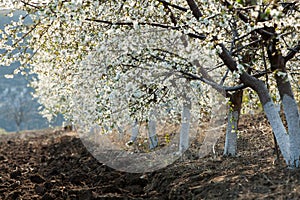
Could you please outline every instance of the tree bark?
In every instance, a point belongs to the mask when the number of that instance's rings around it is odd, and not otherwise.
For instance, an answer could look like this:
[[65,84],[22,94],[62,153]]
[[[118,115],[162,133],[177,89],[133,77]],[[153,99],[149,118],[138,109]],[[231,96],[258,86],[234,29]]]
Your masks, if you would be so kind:
[[[290,165],[291,161],[290,150],[290,144],[289,137],[278,112],[277,111],[273,101],[272,100],[268,90],[264,82],[250,75],[246,72],[243,72],[240,76],[240,80],[246,85],[250,87],[255,91],[256,91],[263,106],[267,118],[270,123],[277,141],[282,154],[284,158],[287,165]],[[220,44],[222,51],[219,55],[222,60],[227,67],[232,71],[237,71],[237,64],[223,44]]]
[[148,124],[149,130],[149,148],[152,149],[156,148],[158,145],[158,140],[156,132],[156,114],[157,114],[155,109],[151,109],[149,115],[149,120]]
[[276,52],[268,51],[268,56],[271,64],[271,68],[275,73],[275,77],[283,108],[288,128],[289,146],[289,150],[290,156],[288,165],[292,168],[300,168],[300,132],[299,115],[299,111],[297,103],[294,96],[290,82],[288,78],[286,67],[286,63],[285,59],[281,54],[276,51],[276,48],[269,48]]
[[179,148],[179,152],[182,153],[186,150],[188,149],[189,145],[189,135],[191,116],[191,103],[189,98],[185,97],[185,102],[183,103],[183,107],[181,119],[180,139]]
[[232,94],[230,98],[230,104],[228,114],[228,120],[226,132],[225,144],[224,151],[223,155],[230,156],[236,156],[237,150],[237,138],[238,124],[242,102],[242,98],[243,92],[244,91],[240,90]]
[[135,120],[132,126],[132,131],[130,141],[135,142],[137,138],[139,131],[138,120]]
[[194,0],[187,0],[187,2],[191,11],[192,11],[193,16],[198,20],[200,19],[201,16],[202,18],[202,14],[197,4]]

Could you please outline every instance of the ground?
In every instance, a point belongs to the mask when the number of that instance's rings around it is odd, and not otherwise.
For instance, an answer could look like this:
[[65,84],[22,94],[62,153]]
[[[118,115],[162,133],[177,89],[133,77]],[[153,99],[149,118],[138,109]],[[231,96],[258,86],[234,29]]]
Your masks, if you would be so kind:
[[42,199],[46,200],[57,199],[78,199],[82,200],[97,199],[109,199],[113,200],[122,199],[188,199],[300,199],[300,171],[287,169],[283,163],[282,159],[275,161],[273,138],[269,125],[263,115],[245,116],[241,120],[238,150],[239,154],[236,158],[222,157],[222,149],[224,142],[224,138],[220,138],[216,148],[216,154],[200,159],[189,160],[189,155],[169,166],[158,171],[142,174],[131,174],[114,170],[100,163],[86,150],[81,141],[75,133],[62,130],[47,130],[5,134],[0,136],[0,199]]

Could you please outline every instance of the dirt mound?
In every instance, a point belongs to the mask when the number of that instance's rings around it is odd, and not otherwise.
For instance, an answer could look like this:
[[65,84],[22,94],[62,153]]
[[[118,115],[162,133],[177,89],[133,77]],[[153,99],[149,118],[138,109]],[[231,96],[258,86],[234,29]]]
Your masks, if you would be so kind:
[[239,138],[239,156],[235,158],[223,157],[222,150],[224,138],[220,138],[216,148],[216,154],[197,160],[188,160],[197,157],[192,148],[183,159],[165,168],[155,172],[142,174],[133,174],[117,171],[97,162],[85,148],[75,133],[58,130],[47,130],[17,134],[0,135],[0,199],[42,199],[46,200],[57,199],[76,199],[80,200],[99,199],[218,199],[300,199],[300,174],[298,170],[291,171],[285,168],[282,159],[274,165],[273,135],[263,115],[254,117],[244,116],[241,122]]

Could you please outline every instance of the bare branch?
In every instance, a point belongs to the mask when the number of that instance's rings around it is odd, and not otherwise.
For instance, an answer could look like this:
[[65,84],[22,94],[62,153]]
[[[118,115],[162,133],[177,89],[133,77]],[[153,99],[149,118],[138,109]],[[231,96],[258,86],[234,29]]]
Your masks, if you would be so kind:
[[233,55],[241,51],[245,48],[253,45],[262,41],[262,39],[258,39],[258,40],[253,41],[249,43],[246,45],[240,47],[234,51],[232,52],[232,56]]
[[226,92],[224,87],[218,84],[211,80],[209,80],[205,78],[192,73],[181,70],[177,70],[177,72],[178,72],[193,80],[200,80],[200,81],[209,85],[216,90],[221,94],[224,96],[226,96]]
[[[111,25],[129,26],[133,26],[133,22],[113,22],[104,20],[96,19],[91,19],[87,18],[86,20],[88,21],[101,23]],[[162,28],[174,30],[181,30],[181,27],[173,26],[168,25],[164,24],[149,22],[140,22],[139,25],[148,25],[150,26]],[[186,35],[192,38],[202,39],[200,40],[202,40],[206,38],[207,37],[203,34],[199,35],[192,33],[187,33]]]
[[[248,23],[249,21],[248,17],[245,15],[240,11],[237,12],[239,18],[243,21],[243,22]],[[234,9],[232,4],[226,0],[225,0],[223,4],[230,10],[228,11],[233,11],[233,9]]]
[[32,7],[36,9],[40,9],[40,7],[34,5],[29,3],[22,0],[21,3],[25,4],[24,5]]
[[230,70],[228,68],[227,70],[222,78],[220,82],[220,85],[223,85],[228,75]]
[[[211,86],[222,94],[227,96],[227,92],[231,91],[235,91],[243,89],[248,87],[246,85],[242,84],[235,86],[223,86],[216,83],[214,81],[208,80],[205,78],[191,73],[187,72],[180,70],[182,71],[177,71],[179,72],[191,79],[196,80],[200,80],[202,82],[207,84]],[[225,93],[226,91],[226,95]]]
[[198,35],[193,33],[187,33],[187,37],[188,36],[192,38],[196,38],[202,40],[203,40],[207,37],[203,34]]
[[[264,66],[265,71],[267,71],[267,66],[265,54],[264,46],[262,45],[261,44],[262,54],[262,55]],[[269,85],[269,80],[267,72],[265,75],[267,87],[269,89],[270,88]]]
[[32,28],[20,38],[12,44],[12,47],[14,47],[21,41],[25,38],[36,29],[36,28],[40,23],[40,21],[39,21],[35,24],[34,24]]
[[[85,20],[89,21],[101,23],[111,25],[129,26],[133,26],[133,22],[113,22],[104,20],[96,19],[92,19],[88,18]],[[148,25],[156,27],[165,28],[175,30],[180,30],[180,27],[177,27],[164,24],[148,22],[141,22],[138,24],[143,25]]]
[[226,86],[222,87],[226,90],[225,91],[229,92],[230,91],[234,91],[241,90],[247,88],[247,86],[243,84],[239,84],[241,85],[234,86],[228,87],[230,86]]
[[287,62],[293,58],[300,50],[300,41],[298,41],[298,43],[294,48],[290,49],[289,53],[284,57],[285,62]]
[[[218,54],[224,63],[232,72],[237,71],[237,63],[224,45],[225,44],[219,44],[222,49],[222,52]],[[240,79],[245,86],[249,86],[256,91],[258,91],[260,86],[259,85],[259,79],[256,78],[244,71],[240,76]],[[267,102],[267,100],[265,97],[261,96],[263,102]]]
[[173,4],[170,3],[165,1],[166,0],[157,0],[162,3],[163,3],[163,4],[177,9],[181,11],[187,12],[188,10],[188,9],[177,5]]
[[202,17],[202,14],[198,6],[194,0],[187,0],[187,2],[195,18],[198,20]]
[[210,72],[222,67],[226,65],[224,63],[220,63],[222,64],[219,64],[211,69],[208,69],[207,72]]

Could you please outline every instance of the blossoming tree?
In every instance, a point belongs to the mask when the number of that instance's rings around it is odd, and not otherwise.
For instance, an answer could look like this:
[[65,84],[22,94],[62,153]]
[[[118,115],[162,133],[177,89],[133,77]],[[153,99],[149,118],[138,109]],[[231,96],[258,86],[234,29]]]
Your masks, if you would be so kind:
[[[45,115],[50,116],[54,113],[61,112],[73,118],[85,116],[85,122],[107,124],[105,130],[118,125],[128,118],[144,120],[154,108],[160,116],[167,115],[177,120],[176,115],[183,105],[188,108],[190,101],[195,115],[199,117],[204,113],[199,112],[207,103],[205,98],[209,85],[224,96],[231,97],[225,150],[225,154],[236,154],[236,133],[237,121],[241,100],[241,91],[248,87],[255,91],[271,125],[286,164],[291,167],[299,167],[300,143],[299,111],[293,89],[293,80],[298,81],[295,71],[299,70],[299,59],[296,55],[300,49],[300,36],[299,31],[300,17],[298,9],[300,3],[259,0],[244,1],[224,0],[217,1],[197,0],[153,0],[145,1],[123,0],[106,1],[70,0],[42,1],[13,0],[3,3],[14,8],[27,11],[28,15],[20,17],[19,21],[6,26],[5,32],[1,33],[1,49],[7,49],[2,56],[2,65],[18,61],[22,62],[20,70],[31,68],[31,72],[39,75],[33,84],[42,104],[46,106]],[[274,99],[282,103],[288,127],[284,127],[283,122],[274,105]],[[30,24],[22,24],[26,17],[30,17],[34,22]],[[14,54],[14,48],[20,49],[20,53]],[[123,117],[117,117],[121,108]],[[8,45],[6,40],[11,40],[13,45]],[[276,98],[277,91],[280,98]]]

